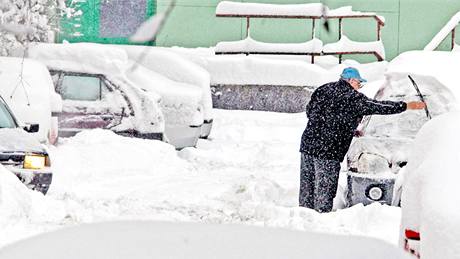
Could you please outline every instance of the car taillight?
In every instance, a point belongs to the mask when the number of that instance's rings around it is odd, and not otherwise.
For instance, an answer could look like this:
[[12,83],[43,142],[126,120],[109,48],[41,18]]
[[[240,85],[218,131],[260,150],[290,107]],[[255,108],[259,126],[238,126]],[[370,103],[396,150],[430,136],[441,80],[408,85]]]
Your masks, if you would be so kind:
[[407,239],[414,240],[420,240],[420,233],[415,231],[406,229],[405,231],[405,235]]
[[420,246],[419,248],[420,242],[420,233],[412,230],[406,229],[405,231],[405,235],[404,248],[405,250],[414,255],[418,258],[420,258]]

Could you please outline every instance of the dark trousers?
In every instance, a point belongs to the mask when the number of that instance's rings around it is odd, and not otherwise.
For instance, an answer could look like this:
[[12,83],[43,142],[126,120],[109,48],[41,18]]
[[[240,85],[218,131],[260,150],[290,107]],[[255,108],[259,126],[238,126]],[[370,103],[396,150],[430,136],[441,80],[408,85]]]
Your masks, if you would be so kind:
[[310,208],[322,213],[323,212],[331,212],[333,205],[333,200],[336,195],[340,169],[340,162],[335,160],[326,160],[313,157],[301,152],[300,182],[299,201],[299,206]]

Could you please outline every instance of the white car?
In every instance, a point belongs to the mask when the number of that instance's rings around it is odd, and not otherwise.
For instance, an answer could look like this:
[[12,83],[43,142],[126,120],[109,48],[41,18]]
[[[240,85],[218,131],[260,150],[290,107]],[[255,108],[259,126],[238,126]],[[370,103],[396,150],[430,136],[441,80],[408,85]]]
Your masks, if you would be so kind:
[[405,169],[404,178],[402,182],[402,192],[401,207],[402,215],[400,245],[413,254],[424,259],[451,258],[460,258],[460,249],[458,242],[460,235],[460,197],[457,191],[460,180],[459,166],[460,147],[460,110],[447,113],[435,118],[423,126],[412,145],[408,165]]
[[22,126],[29,124],[39,124],[39,131],[32,134],[37,137],[40,142],[54,144],[58,136],[58,130],[57,117],[62,110],[62,101],[59,95],[55,92],[51,76],[45,65],[34,60],[8,57],[0,57],[0,79],[1,85],[0,90],[0,94],[18,119],[18,123]]
[[[210,74],[205,69],[176,53],[160,48],[144,46],[126,45],[113,45],[117,47],[124,49],[127,53],[130,60],[150,70],[153,77],[154,76],[161,75],[179,84],[184,88],[190,88],[190,91],[195,88],[201,88],[201,96],[199,103],[201,107],[203,118],[203,123],[200,136],[202,138],[206,138],[210,135],[213,123],[213,105],[211,91],[211,83]],[[159,86],[151,86],[157,89]]]
[[191,223],[140,221],[126,221],[122,222],[101,223],[78,226],[40,235],[8,245],[0,250],[0,259],[55,259],[59,258],[74,259],[136,259],[169,258],[173,259],[186,258],[199,258],[203,259],[218,258],[224,259],[228,258],[251,259],[259,258],[270,259],[288,258],[293,259],[307,258],[316,259],[396,259],[409,258],[402,249],[377,239],[345,235],[337,235],[238,225],[216,225]]
[[[426,111],[408,111],[394,115],[371,115],[370,120],[364,119],[360,128],[365,135],[354,140],[347,155],[349,174],[348,172],[347,202],[349,206],[359,203],[367,204],[375,202],[398,205],[400,188],[397,183],[397,178],[401,177],[400,170],[410,162],[407,158],[410,146],[419,130],[429,119]],[[419,101],[420,98],[409,76],[414,80],[427,104],[429,116],[433,118],[456,108],[460,95],[456,70],[460,63],[460,53],[413,51],[401,54],[389,64],[382,89],[376,94],[376,99],[403,101]]]

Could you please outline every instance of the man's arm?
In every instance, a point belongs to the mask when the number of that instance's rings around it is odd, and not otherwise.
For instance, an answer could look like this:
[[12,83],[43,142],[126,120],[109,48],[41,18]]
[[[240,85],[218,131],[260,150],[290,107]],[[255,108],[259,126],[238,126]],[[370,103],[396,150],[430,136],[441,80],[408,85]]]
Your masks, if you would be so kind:
[[361,94],[355,104],[357,109],[362,115],[383,114],[395,114],[403,112],[407,109],[407,104],[404,102],[383,101],[379,101],[374,99],[371,99]]
[[407,110],[417,110],[424,109],[426,105],[422,102],[405,102],[399,101],[401,102],[387,101],[380,101],[373,99],[371,99],[363,95],[360,95],[359,100],[356,104],[358,108],[362,115],[366,115],[379,114],[383,115],[388,114],[395,114],[403,112]]

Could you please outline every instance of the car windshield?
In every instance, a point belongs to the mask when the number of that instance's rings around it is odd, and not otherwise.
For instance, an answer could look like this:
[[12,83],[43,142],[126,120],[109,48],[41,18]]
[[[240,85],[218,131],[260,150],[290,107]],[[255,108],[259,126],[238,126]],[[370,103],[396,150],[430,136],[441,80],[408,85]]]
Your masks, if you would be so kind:
[[6,105],[3,101],[0,101],[0,128],[16,128],[16,123],[14,119]]

